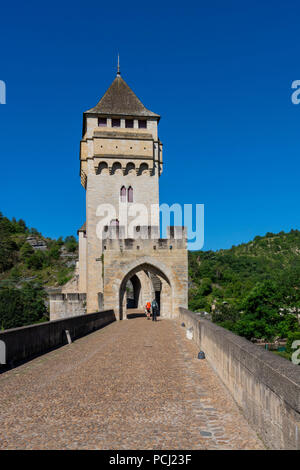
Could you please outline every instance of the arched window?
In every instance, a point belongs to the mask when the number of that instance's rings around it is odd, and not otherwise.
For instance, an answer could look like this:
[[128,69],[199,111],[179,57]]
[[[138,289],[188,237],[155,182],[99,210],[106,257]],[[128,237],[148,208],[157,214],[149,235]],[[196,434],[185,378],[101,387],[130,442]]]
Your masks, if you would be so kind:
[[110,223],[110,237],[115,238],[119,238],[119,220],[117,219],[112,219]]
[[120,198],[121,202],[126,202],[126,190],[125,186],[122,186],[120,190]]
[[139,168],[138,172],[138,176],[139,175],[145,174],[143,175],[149,174],[149,167],[147,163],[142,163]]
[[129,162],[126,166],[125,173],[125,175],[130,174],[134,174],[135,172],[135,164],[133,162]]
[[110,172],[114,175],[115,174],[122,174],[122,166],[120,162],[114,162],[112,166],[112,172]]
[[110,223],[110,226],[113,227],[119,227],[119,220],[117,219],[112,219]]
[[130,186],[129,185],[128,192],[128,202],[133,202],[133,188]]
[[96,171],[96,174],[108,174],[108,164],[105,162],[101,162],[101,164],[100,162]]

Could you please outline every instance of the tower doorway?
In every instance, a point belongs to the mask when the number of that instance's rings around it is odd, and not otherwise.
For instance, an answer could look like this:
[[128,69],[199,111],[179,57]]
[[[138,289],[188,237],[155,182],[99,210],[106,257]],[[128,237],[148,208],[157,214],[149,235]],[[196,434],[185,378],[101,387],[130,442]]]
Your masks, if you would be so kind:
[[126,308],[129,309],[136,309],[139,307],[140,303],[141,286],[141,282],[137,275],[133,275],[127,282],[126,287]]
[[146,303],[156,299],[159,306],[159,315],[162,317],[172,317],[172,290],[170,282],[166,275],[159,269],[149,264],[142,264],[129,272],[124,278],[121,283],[119,291],[119,319],[124,319],[139,316],[144,316],[144,311]]

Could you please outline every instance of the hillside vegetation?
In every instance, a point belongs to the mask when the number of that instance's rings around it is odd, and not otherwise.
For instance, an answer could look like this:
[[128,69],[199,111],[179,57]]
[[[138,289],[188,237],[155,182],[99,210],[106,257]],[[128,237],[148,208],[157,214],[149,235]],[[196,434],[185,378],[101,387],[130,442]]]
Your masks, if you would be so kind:
[[213,321],[249,339],[256,338],[270,340],[277,338],[288,338],[300,339],[299,326],[297,316],[300,311],[300,231],[292,230],[288,233],[281,232],[277,234],[269,233],[262,237],[258,236],[252,241],[226,250],[189,252],[189,278],[190,282],[189,297],[189,306],[191,310],[196,311],[204,310],[211,313]]
[[0,213],[0,329],[6,329],[30,324],[48,319],[47,296],[46,288],[64,285],[73,275],[77,253],[77,242],[74,236],[67,237],[64,241],[61,237],[57,240],[43,237],[35,228],[28,228],[23,220],[8,219]]
[[[298,316],[300,312],[300,232],[292,229],[290,233],[268,234],[262,237],[258,236],[252,241],[226,250],[189,252],[189,308],[194,311],[205,311],[210,313],[213,321],[230,330],[249,339],[263,339],[271,341],[277,338],[288,338],[288,349],[294,339],[300,339]],[[47,288],[62,286],[73,276],[76,260],[78,256],[78,245],[75,237],[71,236],[55,240],[44,237],[35,228],[28,228],[23,220],[8,219],[0,213],[0,329],[6,329],[48,320]]]

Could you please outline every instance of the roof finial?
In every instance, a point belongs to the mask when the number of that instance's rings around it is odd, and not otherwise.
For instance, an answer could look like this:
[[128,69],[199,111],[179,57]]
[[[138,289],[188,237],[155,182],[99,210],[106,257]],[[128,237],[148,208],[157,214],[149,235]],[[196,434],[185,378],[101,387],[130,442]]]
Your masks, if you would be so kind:
[[118,54],[118,59],[117,72],[117,76],[120,76],[120,67],[119,56],[119,52]]

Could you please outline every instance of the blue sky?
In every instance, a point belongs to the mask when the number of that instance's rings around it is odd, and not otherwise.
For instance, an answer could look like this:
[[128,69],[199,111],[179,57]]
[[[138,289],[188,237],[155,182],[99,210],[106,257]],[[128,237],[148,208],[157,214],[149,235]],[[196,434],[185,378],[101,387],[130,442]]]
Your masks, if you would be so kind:
[[0,105],[1,198],[0,209],[6,216],[21,218],[47,236],[56,237],[75,233],[85,220],[85,192],[79,182],[79,146],[82,124],[82,112],[95,105],[115,77],[117,51],[120,52],[122,76],[148,108],[162,115],[159,135],[164,144],[165,167],[160,183],[160,201],[167,203],[205,203],[205,249],[227,248],[266,233],[300,228],[299,155],[300,107],[291,103],[291,82],[300,78],[299,43],[300,37],[299,23],[300,5],[297,1],[275,2],[268,1],[150,2],[91,2],[7,2],[1,6],[1,49],[0,78],[7,84],[7,105]]

